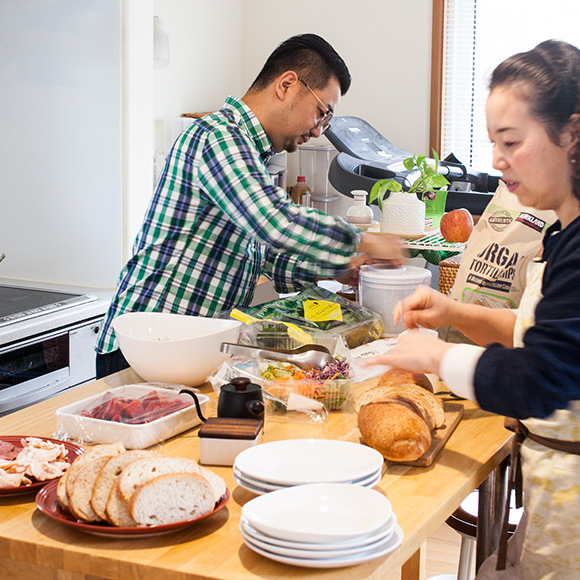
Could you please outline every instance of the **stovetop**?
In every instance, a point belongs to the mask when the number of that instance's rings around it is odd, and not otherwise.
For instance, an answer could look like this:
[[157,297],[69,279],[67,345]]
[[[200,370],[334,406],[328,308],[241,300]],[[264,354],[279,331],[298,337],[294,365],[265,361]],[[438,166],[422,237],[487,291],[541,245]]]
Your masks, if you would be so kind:
[[0,327],[10,324],[75,306],[96,300],[94,296],[50,290],[13,286],[0,285]]

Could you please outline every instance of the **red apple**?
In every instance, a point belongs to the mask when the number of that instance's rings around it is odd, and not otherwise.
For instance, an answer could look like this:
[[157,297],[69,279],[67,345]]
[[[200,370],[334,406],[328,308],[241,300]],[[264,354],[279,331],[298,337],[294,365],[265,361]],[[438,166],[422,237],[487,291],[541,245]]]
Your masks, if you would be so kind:
[[449,242],[467,242],[474,226],[473,218],[470,212],[466,209],[463,208],[454,210],[443,215],[440,222],[440,231],[442,236]]

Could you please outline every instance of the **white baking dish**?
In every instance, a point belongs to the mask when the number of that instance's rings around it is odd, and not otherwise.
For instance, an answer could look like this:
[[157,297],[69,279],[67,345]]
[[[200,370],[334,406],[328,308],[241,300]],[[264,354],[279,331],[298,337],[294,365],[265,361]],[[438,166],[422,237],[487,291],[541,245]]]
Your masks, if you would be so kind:
[[[95,444],[120,442],[128,449],[143,449],[159,443],[196,426],[201,423],[192,397],[187,394],[178,395],[185,401],[191,401],[192,405],[147,423],[139,424],[128,424],[82,416],[81,411],[88,408],[102,398],[105,393],[101,393],[56,410],[57,426],[55,437],[66,440],[70,439],[83,443]],[[177,394],[174,389],[166,389],[152,385],[136,384],[123,386],[107,391],[114,396],[140,398],[155,391],[160,395],[174,398]],[[204,414],[210,397],[197,393],[202,414]]]

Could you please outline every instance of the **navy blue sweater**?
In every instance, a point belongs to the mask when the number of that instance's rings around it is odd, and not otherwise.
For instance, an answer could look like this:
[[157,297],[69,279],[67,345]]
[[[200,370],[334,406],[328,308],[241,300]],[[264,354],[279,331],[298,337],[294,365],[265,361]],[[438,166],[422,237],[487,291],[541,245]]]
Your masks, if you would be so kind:
[[476,398],[480,406],[485,410],[520,419],[531,418],[546,418],[555,410],[567,407],[571,400],[580,400],[580,217],[560,232],[559,221],[546,232],[542,259],[546,261],[542,285],[543,298],[538,303],[535,314],[535,325],[526,332],[524,338],[524,348],[511,349],[495,343],[486,349],[477,364],[474,382]]

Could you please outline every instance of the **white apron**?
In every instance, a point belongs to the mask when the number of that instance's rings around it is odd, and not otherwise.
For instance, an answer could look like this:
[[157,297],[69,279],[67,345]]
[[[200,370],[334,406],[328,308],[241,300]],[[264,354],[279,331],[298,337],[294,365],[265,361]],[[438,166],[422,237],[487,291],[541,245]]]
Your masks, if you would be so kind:
[[[525,513],[515,534],[510,541],[508,551],[508,568],[503,571],[495,571],[496,554],[483,564],[477,576],[478,580],[490,579],[559,580],[580,580],[580,455],[562,453],[526,439],[521,449]],[[573,401],[566,410],[558,410],[546,419],[528,419],[523,422],[529,431],[545,437],[566,440],[580,440],[580,401]],[[541,297],[541,286],[545,263],[536,261],[529,264],[526,289],[519,308],[514,333],[514,347],[522,347],[524,333],[535,323],[535,308]],[[521,559],[520,565],[516,564]]]

